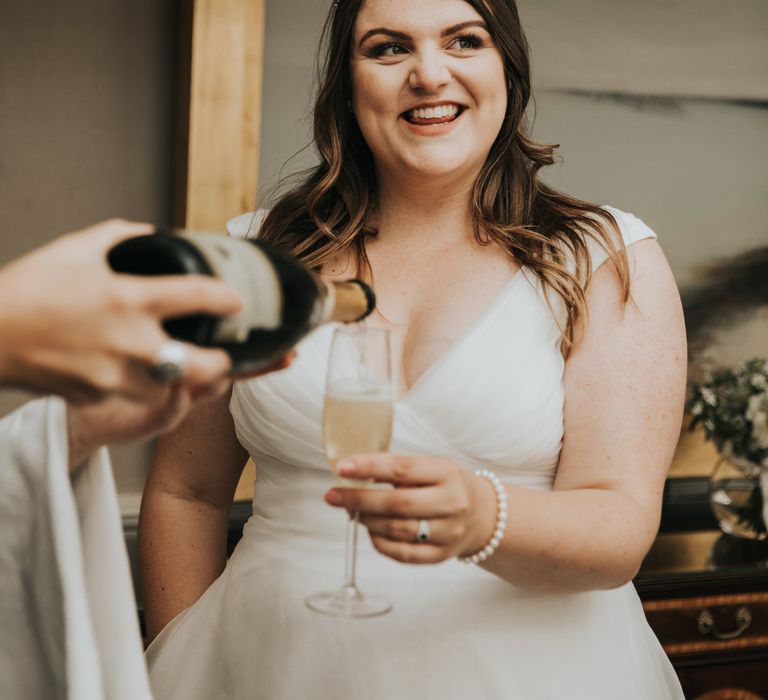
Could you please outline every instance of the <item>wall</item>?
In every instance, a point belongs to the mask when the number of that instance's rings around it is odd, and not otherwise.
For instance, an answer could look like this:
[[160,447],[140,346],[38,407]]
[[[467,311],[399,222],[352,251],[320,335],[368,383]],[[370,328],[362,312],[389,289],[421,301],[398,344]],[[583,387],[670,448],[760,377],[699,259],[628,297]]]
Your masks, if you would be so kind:
[[[67,0],[4,0],[0,6],[0,252],[0,264],[68,230],[108,217],[117,216],[166,223],[170,216],[172,109],[174,74],[174,3],[154,0]],[[130,494],[142,489],[147,448],[134,446],[116,450],[116,476],[120,490]],[[5,411],[25,397],[15,392],[0,393],[0,410]]]

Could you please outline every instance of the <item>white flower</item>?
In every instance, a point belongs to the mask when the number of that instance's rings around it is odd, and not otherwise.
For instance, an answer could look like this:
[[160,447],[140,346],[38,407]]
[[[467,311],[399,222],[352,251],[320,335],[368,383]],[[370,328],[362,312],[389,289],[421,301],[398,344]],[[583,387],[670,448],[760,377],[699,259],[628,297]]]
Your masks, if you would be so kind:
[[753,374],[750,380],[751,385],[756,388],[760,389],[764,389],[768,387],[768,381],[764,374]]
[[715,430],[715,426],[714,421],[710,420],[712,419],[708,419],[704,421],[704,426],[709,432],[713,432]]
[[701,387],[700,392],[702,398],[704,402],[708,405],[713,407],[717,405],[717,397],[713,390],[707,387]]
[[694,416],[702,415],[701,414],[703,410],[703,404],[699,401],[697,401],[692,407],[690,412]]
[[752,425],[752,439],[758,449],[764,449],[768,448],[768,397],[765,392],[750,397],[745,415]]

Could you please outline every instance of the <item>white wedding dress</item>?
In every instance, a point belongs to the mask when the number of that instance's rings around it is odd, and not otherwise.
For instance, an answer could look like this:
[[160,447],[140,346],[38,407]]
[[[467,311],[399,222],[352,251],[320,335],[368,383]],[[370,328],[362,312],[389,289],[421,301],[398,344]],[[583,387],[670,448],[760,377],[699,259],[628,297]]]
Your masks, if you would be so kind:
[[[333,328],[322,327],[304,341],[290,370],[236,385],[231,405],[238,438],[259,465],[252,516],[225,571],[194,605],[172,621],[146,651],[156,700],[352,700],[550,699],[587,700],[662,700],[683,698],[676,675],[648,625],[634,587],[564,595],[543,595],[520,589],[475,566],[452,561],[430,566],[403,565],[378,554],[363,531],[358,562],[359,584],[364,593],[387,597],[395,608],[383,617],[351,620],[330,618],[308,610],[303,602],[309,594],[340,587],[343,569],[346,512],[324,504],[323,493],[335,483],[322,448],[321,421],[326,360]],[[392,453],[445,455],[469,469],[490,467],[506,482],[536,490],[551,489],[563,434],[563,361],[559,348],[559,332],[533,275],[525,269],[516,274],[464,335],[396,404]],[[637,218],[615,210],[627,244],[655,235]],[[593,259],[596,268],[606,256],[595,249]],[[525,537],[525,532],[509,532],[509,537]]]

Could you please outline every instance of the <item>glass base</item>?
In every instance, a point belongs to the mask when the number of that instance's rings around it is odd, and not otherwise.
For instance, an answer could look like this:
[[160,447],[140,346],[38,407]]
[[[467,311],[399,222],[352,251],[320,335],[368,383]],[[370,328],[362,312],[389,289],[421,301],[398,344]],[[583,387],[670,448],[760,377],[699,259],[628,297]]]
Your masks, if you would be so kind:
[[365,597],[355,586],[346,586],[336,591],[316,594],[307,598],[305,602],[308,608],[316,612],[335,617],[360,618],[372,617],[385,614],[392,609],[392,604],[383,598]]

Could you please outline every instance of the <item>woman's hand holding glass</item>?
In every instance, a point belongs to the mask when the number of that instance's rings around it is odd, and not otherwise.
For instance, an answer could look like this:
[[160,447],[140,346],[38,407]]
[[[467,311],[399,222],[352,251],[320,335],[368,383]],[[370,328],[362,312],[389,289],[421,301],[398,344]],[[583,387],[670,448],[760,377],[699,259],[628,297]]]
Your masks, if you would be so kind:
[[487,481],[449,459],[438,456],[411,456],[377,453],[357,455],[340,461],[336,467],[343,478],[392,484],[393,489],[367,489],[336,487],[327,492],[325,498],[329,504],[359,513],[360,522],[368,528],[374,546],[380,553],[403,563],[428,564],[475,553],[485,546],[494,530],[496,519],[496,500],[493,488]]

